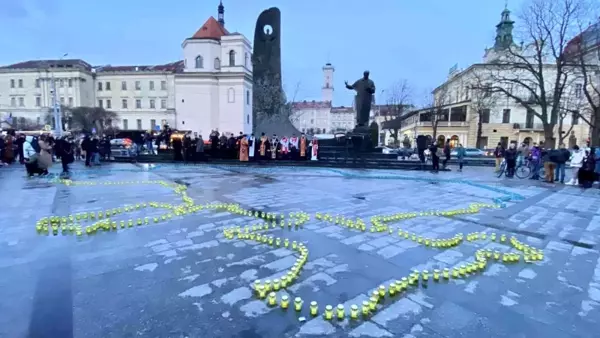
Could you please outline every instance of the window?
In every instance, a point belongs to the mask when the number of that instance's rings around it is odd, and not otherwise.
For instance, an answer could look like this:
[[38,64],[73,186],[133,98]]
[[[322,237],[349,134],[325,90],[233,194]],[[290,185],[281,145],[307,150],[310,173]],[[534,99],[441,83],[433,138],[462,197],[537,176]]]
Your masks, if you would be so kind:
[[41,105],[41,97],[39,96],[38,95],[35,99],[35,105],[36,107],[40,107]]
[[111,82],[106,82],[105,85],[106,90],[109,91],[111,90]]
[[127,89],[127,83],[126,81],[122,81],[121,83],[121,87],[122,91],[126,91]]
[[68,100],[68,106],[73,106],[74,102],[74,101],[73,97],[69,97]]
[[112,107],[112,103],[110,99],[107,99],[106,102],[106,107],[107,109],[111,109]]
[[35,82],[35,86],[36,88],[40,88],[40,79],[36,79]]
[[103,89],[103,84],[102,82],[98,82],[98,91],[102,91]]
[[229,88],[228,91],[228,96],[227,94],[228,99],[228,103],[232,103],[235,102],[235,92],[233,88]]
[[218,70],[218,69],[222,68],[221,67],[220,59],[219,58],[215,58],[214,61],[214,68]]
[[503,112],[502,123],[510,123],[510,119],[511,109],[503,109]]
[[249,55],[248,53],[245,53],[245,55],[244,66],[247,68],[248,67]]
[[15,81],[16,80],[12,79],[10,81],[10,88],[15,88]]
[[234,50],[230,50],[229,55],[229,66],[235,66],[235,52]]
[[154,81],[150,81],[149,84],[149,90],[153,90],[152,91],[155,89],[154,85]]
[[161,109],[166,109],[167,103],[166,105],[166,101],[167,100],[163,99],[161,101]]
[[582,84],[576,84],[575,87],[575,97],[577,98],[581,98],[582,96]]
[[136,105],[136,109],[141,109],[141,99],[136,99],[135,103]]
[[150,122],[151,126],[151,130],[155,130],[156,128],[156,121],[155,119],[151,119]]
[[246,104],[249,105],[250,105],[250,93],[247,89],[246,94]]
[[60,97],[60,104],[63,105],[65,104],[65,98],[64,97]]
[[578,111],[574,111],[573,113],[572,111],[572,123],[570,124],[574,125],[578,125],[579,123],[579,113]]
[[154,99],[150,99],[150,107],[151,109],[155,109],[156,108],[155,105],[155,101]]
[[247,118],[246,121],[247,119],[247,124],[250,124],[250,116],[251,115],[247,114]]
[[480,117],[482,121],[482,123],[489,123],[490,119],[490,109],[482,109],[480,115]]
[[19,97],[19,105],[20,107],[24,107],[25,106],[24,102],[24,98],[23,97]]
[[161,81],[161,90],[167,90],[167,82],[165,81]]
[[465,100],[469,100],[470,90],[470,88],[469,87],[465,87],[464,91],[465,93]]
[[122,99],[122,109],[128,109],[128,104],[127,99]]
[[203,67],[203,60],[202,56],[198,55],[195,60],[195,68],[198,69],[202,69]]
[[18,81],[18,86],[19,88],[23,88],[23,81],[24,80],[20,79]]
[[142,130],[142,120],[140,119],[138,119],[136,120],[137,124],[137,128],[138,130]]
[[59,82],[59,86],[60,88],[64,88],[64,79],[60,79]]
[[126,130],[128,129],[128,121],[127,119],[123,119],[123,129]]
[[14,107],[16,106],[16,98],[12,97],[11,100],[11,106]]
[[135,90],[141,90],[141,82],[139,81],[135,81]]
[[99,99],[98,102],[98,107],[103,108],[103,100]]
[[73,87],[73,79],[68,79],[68,87],[71,88]]

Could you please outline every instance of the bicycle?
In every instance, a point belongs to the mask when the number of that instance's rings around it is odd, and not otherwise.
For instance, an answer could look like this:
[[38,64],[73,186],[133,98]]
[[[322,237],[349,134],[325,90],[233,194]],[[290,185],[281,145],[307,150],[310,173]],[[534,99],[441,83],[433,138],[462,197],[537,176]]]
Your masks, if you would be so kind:
[[533,169],[530,161],[526,159],[523,163],[519,164],[515,170],[515,175],[520,179],[524,179],[530,177],[533,171]]
[[508,171],[506,170],[507,166],[506,160],[504,159],[503,159],[500,165],[499,169],[497,173],[497,177],[500,178],[503,174],[508,177]]

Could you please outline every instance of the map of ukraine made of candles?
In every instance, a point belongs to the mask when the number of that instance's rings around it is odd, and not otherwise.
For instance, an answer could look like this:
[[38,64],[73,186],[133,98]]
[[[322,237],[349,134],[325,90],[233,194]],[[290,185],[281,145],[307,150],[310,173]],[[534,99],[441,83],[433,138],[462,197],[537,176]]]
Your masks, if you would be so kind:
[[[109,186],[135,184],[156,184],[170,189],[182,199],[180,204],[153,202],[144,202],[96,212],[86,212],[64,216],[53,216],[42,218],[35,223],[38,234],[69,235],[83,236],[147,226],[169,221],[175,217],[194,214],[202,210],[224,211],[261,220],[259,224],[223,228],[223,235],[229,240],[252,241],[276,248],[284,248],[294,251],[297,257],[295,263],[280,279],[268,280],[256,280],[252,285],[255,297],[264,300],[268,306],[312,317],[322,316],[326,320],[347,320],[358,321],[367,319],[395,300],[419,287],[446,283],[450,280],[474,277],[484,271],[490,262],[500,262],[504,264],[530,263],[543,260],[543,252],[520,241],[516,237],[498,233],[480,232],[465,234],[459,233],[447,238],[425,238],[400,227],[403,220],[428,216],[440,216],[447,217],[476,213],[485,208],[501,208],[508,199],[498,200],[491,204],[474,203],[465,208],[455,210],[408,212],[372,216],[367,222],[359,218],[354,219],[327,213],[317,213],[313,216],[317,221],[337,225],[349,231],[378,233],[382,236],[393,236],[422,245],[433,250],[443,250],[459,246],[464,242],[491,241],[506,245],[512,250],[505,252],[478,249],[470,262],[457,266],[434,270],[413,271],[386,285],[375,285],[369,299],[346,308],[341,304],[330,304],[320,308],[316,300],[304,300],[299,297],[292,299],[284,291],[298,281],[309,256],[309,249],[305,244],[282,237],[275,237],[272,232],[284,230],[295,231],[303,229],[304,224],[312,218],[309,214],[302,212],[285,214],[254,211],[242,208],[239,204],[215,203],[200,205],[186,194],[187,186],[163,181],[109,181],[105,182],[58,180],[54,182],[73,187],[102,185]],[[164,213],[158,216],[116,221],[112,217],[147,208],[164,209]]]

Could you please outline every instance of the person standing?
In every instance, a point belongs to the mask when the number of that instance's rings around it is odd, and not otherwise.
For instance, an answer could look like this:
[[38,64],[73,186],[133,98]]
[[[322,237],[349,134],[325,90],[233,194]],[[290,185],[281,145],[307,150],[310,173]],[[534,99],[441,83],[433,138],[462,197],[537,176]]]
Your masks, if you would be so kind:
[[311,142],[311,160],[313,161],[317,161],[318,159],[318,142],[317,138],[313,136],[313,138]]
[[571,177],[571,179],[565,184],[570,185],[579,185],[578,175],[579,171],[582,167],[585,156],[585,151],[581,150],[578,145],[573,146],[573,151],[570,157]]
[[69,174],[69,169],[68,165],[74,161],[73,143],[71,139],[67,137],[63,137],[60,141],[60,157],[62,166],[63,174]]
[[429,150],[432,162],[432,171],[437,172],[439,171],[439,162],[438,149],[437,142],[433,142],[429,148]]
[[530,151],[530,161],[532,168],[532,174],[530,178],[530,179],[535,180],[541,179],[540,178],[539,173],[541,166],[541,149],[535,142],[534,144]]
[[443,168],[446,169],[448,163],[451,157],[451,153],[450,140],[447,140],[444,147],[443,152],[445,157],[443,161]]
[[196,161],[203,161],[205,160],[204,153],[204,141],[201,134],[199,134],[196,140],[196,147],[195,151],[196,151],[195,157]]
[[307,158],[307,149],[308,143],[306,137],[304,133],[302,133],[299,141],[299,145],[300,159],[302,160],[306,160]]
[[545,181],[548,183],[554,183],[554,177],[556,166],[556,158],[557,150],[551,149],[542,149],[542,162],[544,167],[545,173]]
[[585,157],[583,162],[582,167],[579,171],[578,177],[580,185],[585,189],[591,188],[595,179],[595,175],[594,172],[596,163],[595,152],[595,148],[591,148],[585,151]]
[[459,166],[459,172],[462,172],[463,168],[463,164],[465,155],[466,155],[466,151],[463,146],[462,144],[459,144],[457,148],[457,158]]
[[520,147],[518,148],[517,153],[517,161],[516,165],[517,167],[523,165],[524,161],[525,158],[529,156],[529,148],[527,144],[526,143],[522,143]]
[[14,139],[12,135],[8,134],[9,135],[6,135],[4,143],[3,162],[7,164],[12,164],[14,160]]
[[497,146],[494,151],[495,161],[495,170],[497,173],[500,169],[500,164],[501,164],[504,157],[504,152],[505,150],[502,144],[503,143],[498,142]]
[[508,149],[504,151],[504,158],[506,162],[507,177],[511,178],[514,177],[515,168],[516,166],[517,154],[516,145],[513,143],[511,143]]
[[571,154],[567,148],[566,150],[565,144],[561,144],[559,149],[557,150],[555,155],[554,162],[556,165],[554,181],[558,181],[562,184],[564,184],[565,175],[566,163],[570,158]]
[[248,139],[249,147],[249,159],[250,161],[254,161],[255,159],[255,155],[256,149],[255,145],[256,141],[254,134],[252,133]]
[[53,162],[52,158],[52,154],[53,146],[48,140],[48,136],[42,135],[38,141],[39,149],[40,147],[40,152],[37,158],[37,166],[40,170],[42,175],[48,175],[48,170],[51,166]]
[[244,134],[240,141],[239,158],[240,162],[248,162],[249,160],[249,145],[248,138]]
[[19,158],[19,162],[20,164],[24,164],[24,154],[23,145],[25,141],[25,136],[24,134],[20,134],[15,142],[17,147],[17,153]]
[[268,138],[265,134],[264,132],[263,132],[259,141],[259,159],[262,160],[266,160],[268,157],[268,150],[270,147]]

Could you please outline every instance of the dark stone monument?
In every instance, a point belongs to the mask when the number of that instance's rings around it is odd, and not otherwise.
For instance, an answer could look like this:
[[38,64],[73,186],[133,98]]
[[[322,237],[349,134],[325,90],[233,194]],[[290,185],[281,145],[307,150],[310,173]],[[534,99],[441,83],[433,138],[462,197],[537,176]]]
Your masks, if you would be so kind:
[[274,134],[290,136],[294,133],[298,136],[300,133],[292,124],[289,118],[292,107],[287,101],[282,87],[281,56],[281,11],[277,8],[273,7],[262,12],[258,17],[255,29],[252,61],[253,67],[253,130],[256,135],[264,132],[268,135]]
[[347,89],[354,90],[356,91],[355,101],[356,117],[356,127],[354,131],[357,133],[368,133],[369,131],[368,124],[373,96],[375,92],[375,86],[373,81],[369,79],[369,71],[365,71],[362,78],[358,80],[350,86],[346,80],[345,84]]

